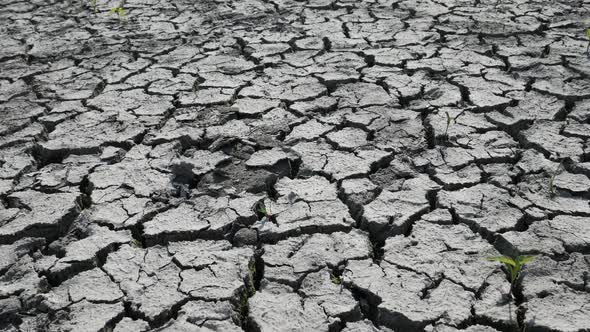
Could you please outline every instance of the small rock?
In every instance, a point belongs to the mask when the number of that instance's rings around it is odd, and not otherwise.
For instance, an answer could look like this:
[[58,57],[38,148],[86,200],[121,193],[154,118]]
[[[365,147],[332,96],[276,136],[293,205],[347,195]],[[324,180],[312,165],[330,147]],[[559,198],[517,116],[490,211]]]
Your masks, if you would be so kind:
[[257,233],[255,230],[247,228],[242,228],[235,233],[233,242],[235,246],[239,247],[252,245],[256,245],[258,241],[257,237],[258,239]]

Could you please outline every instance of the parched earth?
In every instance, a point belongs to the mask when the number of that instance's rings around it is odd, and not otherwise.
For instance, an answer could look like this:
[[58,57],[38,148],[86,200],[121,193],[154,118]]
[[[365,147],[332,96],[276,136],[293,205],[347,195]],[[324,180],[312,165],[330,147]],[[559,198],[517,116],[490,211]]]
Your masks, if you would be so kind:
[[[465,331],[590,331],[590,61],[583,29],[590,24],[590,0],[127,0],[123,18],[108,12],[117,2],[93,1],[0,0],[0,331],[417,331],[440,332]],[[486,256],[536,254],[513,290],[499,263],[487,261]]]

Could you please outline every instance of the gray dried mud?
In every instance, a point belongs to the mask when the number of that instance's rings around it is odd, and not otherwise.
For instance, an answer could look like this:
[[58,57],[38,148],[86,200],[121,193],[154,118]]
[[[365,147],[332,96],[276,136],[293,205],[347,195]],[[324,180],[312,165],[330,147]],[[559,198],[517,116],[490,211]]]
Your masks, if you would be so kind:
[[[590,24],[589,0],[373,0],[126,0],[124,19],[108,12],[118,1],[88,1],[0,1],[0,331],[227,331],[272,332],[284,331],[575,332],[590,331],[590,57],[582,30]],[[501,266],[484,258],[514,253],[538,255],[525,269],[524,277],[512,288]]]

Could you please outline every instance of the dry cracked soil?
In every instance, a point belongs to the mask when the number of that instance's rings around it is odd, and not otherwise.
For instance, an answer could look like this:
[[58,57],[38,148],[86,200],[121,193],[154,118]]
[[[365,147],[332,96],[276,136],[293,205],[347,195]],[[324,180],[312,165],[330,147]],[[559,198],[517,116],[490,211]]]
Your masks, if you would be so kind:
[[[590,24],[590,0],[126,0],[122,18],[108,10],[119,3],[111,1],[0,0],[0,332],[31,331],[324,331],[531,332],[590,331],[590,59],[583,30]],[[536,255],[513,288],[500,264],[485,257],[518,254]]]

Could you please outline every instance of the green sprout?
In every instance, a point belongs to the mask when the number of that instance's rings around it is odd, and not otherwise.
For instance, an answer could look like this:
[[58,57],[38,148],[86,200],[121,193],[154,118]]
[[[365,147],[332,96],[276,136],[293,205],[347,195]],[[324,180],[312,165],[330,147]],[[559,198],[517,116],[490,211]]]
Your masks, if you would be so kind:
[[118,7],[114,7],[109,10],[109,14],[117,14],[120,20],[121,19],[122,19],[126,16],[124,8],[121,6],[116,6]]
[[125,9],[124,8],[126,0],[121,0],[121,1],[117,7],[114,7],[109,10],[109,14],[117,14],[119,18],[119,20],[122,20],[126,15]]
[[584,32],[586,36],[589,40],[586,52],[589,56],[590,54],[590,27],[587,27],[584,31]]
[[555,178],[555,174],[552,174],[552,175],[549,180],[549,192],[551,196],[555,196],[556,194],[556,189],[554,184]]
[[509,276],[509,280],[513,288],[520,275],[523,267],[525,264],[533,260],[536,257],[531,255],[526,256],[519,255],[514,258],[507,256],[491,257],[485,258],[489,261],[494,261],[499,262],[504,264],[508,272]]
[[258,204],[258,208],[255,211],[261,215],[261,219],[256,222],[252,225],[252,228],[259,229],[257,230],[262,231],[266,223],[270,221],[272,222],[274,217],[274,216],[271,211],[270,206],[270,201],[268,209],[262,202]]
[[445,111],[446,119],[446,126],[444,136],[448,136],[448,130],[452,124],[456,124],[457,122],[457,118],[463,113],[459,113],[457,116],[453,117],[452,118],[448,111]]
[[95,13],[97,13],[98,9],[97,11],[97,0],[90,0],[90,3]]
[[247,288],[247,292],[248,296],[253,296],[256,291],[256,289],[254,283],[255,278],[256,274],[256,265],[255,260],[251,259],[248,265],[248,271]]
[[249,311],[248,304],[249,297],[247,288],[246,290],[245,288],[240,294],[239,300],[238,309],[239,320],[242,322],[246,321],[248,319],[248,315]]
[[330,278],[331,282],[337,285],[341,285],[342,283],[342,278],[338,276],[331,273],[330,274]]
[[141,242],[140,241],[136,239],[132,239],[130,242],[131,246],[135,248],[141,248],[142,246]]

